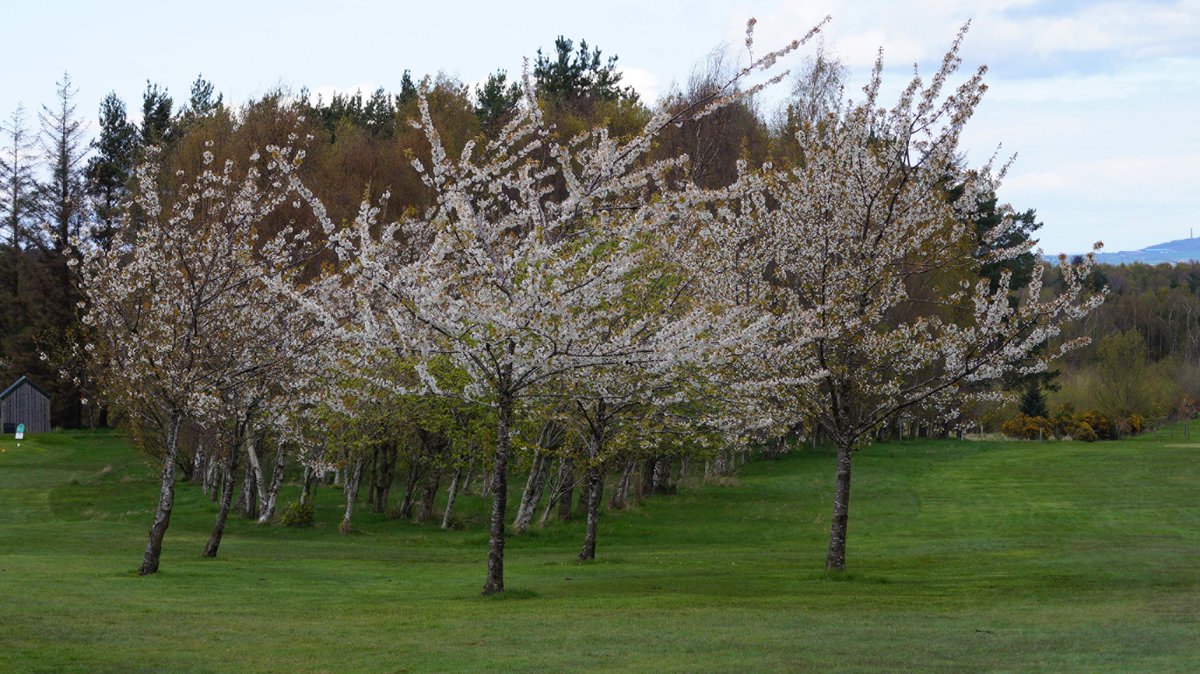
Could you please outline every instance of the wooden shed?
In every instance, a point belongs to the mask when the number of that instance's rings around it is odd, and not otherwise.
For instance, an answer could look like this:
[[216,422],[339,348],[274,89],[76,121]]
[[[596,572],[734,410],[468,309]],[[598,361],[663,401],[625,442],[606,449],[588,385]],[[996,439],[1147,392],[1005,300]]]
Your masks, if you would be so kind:
[[51,431],[50,418],[50,399],[47,393],[23,375],[11,385],[0,393],[0,423],[4,434],[15,433],[17,425],[23,423],[27,434]]

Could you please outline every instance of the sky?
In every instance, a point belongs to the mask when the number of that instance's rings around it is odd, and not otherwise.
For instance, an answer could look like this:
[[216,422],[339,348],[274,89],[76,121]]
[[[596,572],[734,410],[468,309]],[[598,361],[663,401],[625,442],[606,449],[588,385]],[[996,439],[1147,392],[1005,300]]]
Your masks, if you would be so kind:
[[[230,102],[238,103],[280,87],[318,92],[396,89],[405,68],[417,76],[442,72],[472,84],[498,69],[519,74],[523,59],[551,49],[557,35],[583,40],[618,58],[625,80],[651,101],[688,77],[697,63],[723,44],[743,62],[746,19],[757,18],[756,51],[761,52],[801,36],[827,15],[833,17],[820,36],[826,51],[850,67],[848,94],[857,95],[881,46],[886,64],[885,89],[898,92],[917,68],[931,74],[962,24],[972,22],[962,53],[965,73],[986,64],[989,92],[968,125],[962,145],[969,164],[978,166],[992,156],[1018,156],[998,194],[1018,210],[1035,209],[1044,226],[1037,234],[1046,253],[1085,251],[1100,240],[1108,251],[1131,250],[1200,232],[1200,0],[1129,1],[947,0],[715,0],[574,2],[468,1],[421,2],[270,0],[179,2],[0,0],[0,30],[7,54],[0,58],[0,118],[6,120],[23,104],[27,125],[35,127],[40,106],[53,102],[57,82],[68,72],[77,90],[78,111],[94,128],[100,99],[116,91],[136,118],[147,79],[164,87],[181,103],[200,73]],[[783,84],[760,103],[768,109],[787,94]],[[809,47],[789,63],[796,68]]]

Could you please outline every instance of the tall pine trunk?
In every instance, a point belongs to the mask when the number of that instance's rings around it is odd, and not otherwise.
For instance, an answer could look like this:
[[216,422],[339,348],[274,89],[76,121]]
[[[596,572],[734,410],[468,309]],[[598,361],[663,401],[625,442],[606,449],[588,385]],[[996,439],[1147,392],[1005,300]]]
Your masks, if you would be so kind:
[[237,442],[232,445],[228,461],[223,490],[220,501],[220,505],[214,527],[203,551],[203,556],[215,559],[222,539],[225,526],[231,506],[235,479],[237,471],[238,456],[240,449]]
[[504,575],[503,568],[505,540],[504,541],[507,497],[507,467],[510,448],[510,428],[512,419],[513,401],[511,394],[506,391],[499,396],[497,408],[497,433],[493,472],[491,481],[492,505],[489,534],[489,545],[487,569],[487,576],[481,593],[486,596],[504,592]]
[[179,432],[183,414],[178,410],[173,410],[169,415],[166,442],[166,451],[161,472],[160,497],[148,536],[147,544],[142,564],[139,569],[139,575],[149,575],[158,571],[163,540],[169,524],[173,507],[174,489],[174,472],[178,449]]
[[845,571],[846,542],[851,480],[852,447],[849,442],[838,440],[835,499],[830,534],[830,539],[826,562],[826,568],[830,570]]

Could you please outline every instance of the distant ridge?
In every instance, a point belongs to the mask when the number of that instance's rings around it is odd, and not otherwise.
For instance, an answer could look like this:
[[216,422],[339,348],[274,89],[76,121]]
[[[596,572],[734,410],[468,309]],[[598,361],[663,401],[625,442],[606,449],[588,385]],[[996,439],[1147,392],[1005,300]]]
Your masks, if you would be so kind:
[[[1150,264],[1171,263],[1184,263],[1194,261],[1200,261],[1200,238],[1186,238],[1152,245],[1142,249],[1130,251],[1110,252],[1099,253],[1096,257],[1098,263],[1114,265],[1138,263]],[[1048,261],[1057,262],[1058,255],[1045,255]]]

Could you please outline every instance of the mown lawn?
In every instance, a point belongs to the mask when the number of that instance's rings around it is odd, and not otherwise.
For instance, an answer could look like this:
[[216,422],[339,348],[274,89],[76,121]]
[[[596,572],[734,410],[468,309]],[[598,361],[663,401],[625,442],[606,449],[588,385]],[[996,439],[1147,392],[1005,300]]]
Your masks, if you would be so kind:
[[159,575],[136,576],[157,487],[155,472],[114,433],[56,433],[24,441],[0,439],[0,671],[209,671],[943,671],[1200,671],[1200,445],[1164,432],[1155,437],[1096,444],[914,441],[873,446],[856,457],[847,575],[829,576],[822,567],[832,494],[833,456],[809,451],[745,466],[737,484],[689,488],[602,519],[597,562],[577,563],[583,522],[571,521],[509,541],[506,596],[481,599],[486,542],[481,499],[461,499],[463,528],[452,531],[389,520],[360,508],[354,534],[340,535],[341,491],[321,487],[316,529],[300,531],[233,521],[216,561],[199,557],[216,509],[193,485],[181,484]]

